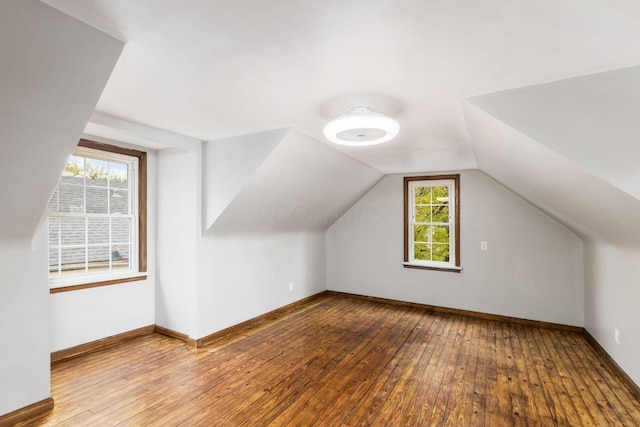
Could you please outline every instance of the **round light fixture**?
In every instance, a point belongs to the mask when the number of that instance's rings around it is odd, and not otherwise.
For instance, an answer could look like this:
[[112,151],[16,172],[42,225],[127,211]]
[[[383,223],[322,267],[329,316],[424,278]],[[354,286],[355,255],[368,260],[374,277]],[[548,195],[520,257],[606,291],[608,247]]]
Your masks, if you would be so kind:
[[386,142],[394,138],[399,133],[399,126],[398,122],[387,116],[373,112],[367,107],[353,107],[349,113],[338,117],[328,123],[324,128],[324,135],[330,141],[337,144],[353,146],[362,146],[378,144]]

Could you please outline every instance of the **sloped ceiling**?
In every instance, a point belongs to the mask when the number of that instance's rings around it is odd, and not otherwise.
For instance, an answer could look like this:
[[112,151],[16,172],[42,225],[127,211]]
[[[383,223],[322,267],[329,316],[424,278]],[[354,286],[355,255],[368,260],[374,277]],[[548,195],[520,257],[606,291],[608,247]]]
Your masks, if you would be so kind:
[[469,102],[517,130],[570,160],[591,173],[640,200],[640,169],[638,165],[640,156],[640,66],[623,69],[611,71],[468,98]]
[[[248,179],[246,188],[233,190],[229,208],[218,207],[207,222],[210,229],[234,227],[239,218],[249,221],[237,207],[248,206],[250,196],[267,203],[296,200],[308,206],[329,201],[320,191],[314,200],[297,199],[303,187],[292,188],[285,177],[288,172],[307,183],[306,173],[318,165],[289,154],[288,138],[303,140],[307,136],[324,145],[323,124],[357,104],[394,116],[402,125],[399,137],[387,145],[367,147],[331,147],[385,174],[480,168],[586,237],[605,238],[624,244],[635,242],[635,231],[620,234],[611,224],[631,222],[640,190],[634,159],[638,158],[640,126],[634,120],[639,110],[640,8],[632,0],[542,0],[533,2],[404,0],[370,0],[307,2],[292,0],[264,1],[180,0],[141,1],[115,0],[42,0],[48,4],[128,43],[98,104],[96,112],[205,141],[229,139],[274,129],[292,128],[296,132],[284,138]],[[604,220],[600,208],[590,209],[586,198],[578,195],[583,188],[598,188],[617,211]],[[308,165],[311,169],[291,165],[279,171],[284,161]]]
[[123,46],[121,42],[37,1],[1,1],[0,7],[0,194],[2,198],[0,205],[0,239],[30,238],[34,233],[61,172],[96,104]]
[[279,129],[271,131],[207,142],[203,146],[203,169],[205,216],[204,214],[205,230],[209,229],[243,188],[248,184],[254,174],[291,129]]
[[640,247],[640,200],[582,168],[576,163],[543,145],[517,130],[497,120],[493,120],[488,114],[465,102],[464,109],[470,135],[480,169],[515,192],[542,209],[585,239],[591,239],[619,246]]
[[292,127],[324,143],[322,128],[327,121],[361,103],[398,119],[402,128],[398,139],[386,145],[367,148],[333,147],[385,173],[451,170],[476,167],[459,100],[465,97],[640,64],[640,29],[631,4],[623,0],[542,0],[533,2],[402,0],[369,0],[306,2],[295,0],[260,1],[180,0],[142,1],[114,0],[43,0],[53,6],[128,43],[99,102],[97,111],[207,141],[288,127]]
[[[309,231],[324,231],[376,183],[384,176],[381,172],[329,147],[294,129],[286,129],[219,141],[205,142],[205,164],[202,170],[214,170],[218,156],[212,155],[221,151],[221,145],[237,154],[224,157],[221,161],[230,162],[226,169],[240,168],[240,173],[216,175],[218,179],[206,179],[204,188],[207,224],[207,232],[220,234],[237,233],[263,233]],[[244,163],[247,156],[253,157],[250,168]],[[220,196],[221,187],[226,187],[224,198]],[[263,144],[264,148],[256,150],[256,144]]]

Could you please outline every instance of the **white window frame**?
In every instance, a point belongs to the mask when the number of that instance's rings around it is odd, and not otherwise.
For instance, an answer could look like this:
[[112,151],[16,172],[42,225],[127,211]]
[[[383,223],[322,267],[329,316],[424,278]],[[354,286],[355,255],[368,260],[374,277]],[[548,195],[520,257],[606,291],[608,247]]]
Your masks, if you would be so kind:
[[[146,276],[146,273],[141,273],[139,269],[139,257],[140,243],[138,201],[139,181],[139,159],[135,156],[94,148],[79,145],[73,152],[73,156],[86,157],[97,160],[110,161],[126,164],[128,168],[128,183],[127,193],[129,210],[128,214],[107,214],[86,213],[86,199],[84,205],[84,212],[80,213],[70,212],[60,212],[48,211],[48,218],[72,217],[81,218],[130,218],[130,239],[129,268],[111,271],[91,272],[85,263],[85,273],[49,278],[49,284],[52,289],[89,283],[111,282],[129,278]],[[94,246],[88,242],[88,231],[85,235],[84,247],[88,248]],[[109,232],[109,246],[110,250],[116,242],[111,241],[112,236]],[[58,233],[59,240],[57,247],[62,249],[61,240],[61,229]],[[109,270],[111,270],[113,260],[109,255]],[[110,189],[110,183],[108,179],[106,188]],[[60,257],[58,263],[59,269],[62,262]],[[58,256],[62,256],[60,250]],[[84,187],[86,192],[86,181]]]
[[[460,263],[459,214],[459,175],[444,175],[438,176],[404,177],[405,204],[405,252],[403,266],[411,268],[418,268],[458,272],[462,270]],[[448,186],[449,194],[449,217],[447,223],[441,223],[429,222],[420,224],[427,225],[443,225],[449,227],[449,262],[415,259],[415,245],[414,228],[416,224],[416,214],[415,191],[416,187],[441,187]]]

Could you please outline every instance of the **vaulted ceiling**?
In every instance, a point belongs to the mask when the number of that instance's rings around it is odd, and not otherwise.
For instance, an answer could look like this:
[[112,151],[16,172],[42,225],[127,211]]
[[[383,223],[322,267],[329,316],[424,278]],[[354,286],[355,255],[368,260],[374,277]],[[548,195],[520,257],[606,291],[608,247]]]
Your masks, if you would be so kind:
[[385,173],[472,168],[477,167],[460,101],[466,97],[632,66],[640,64],[640,8],[627,0],[510,1],[350,0],[301,1],[297,0],[189,0],[42,0],[48,4],[128,43],[98,104],[97,111],[205,141],[291,126],[321,141],[323,124],[355,105],[365,105],[396,118],[402,126],[398,139],[388,145],[365,148],[335,147]]
[[[41,0],[51,6],[127,43],[98,103],[90,126],[102,127],[116,133],[123,122],[129,129],[141,125],[171,132],[202,141],[239,141],[238,136],[294,127],[297,141],[304,134],[387,174],[479,168],[583,236],[640,246],[640,228],[633,225],[640,214],[640,171],[634,166],[640,152],[640,125],[640,6],[634,0],[552,0],[524,1],[348,0],[305,1],[295,0],[190,0]],[[366,147],[336,147],[322,138],[323,124],[359,104],[396,118],[401,126],[400,136],[388,144]],[[280,143],[274,157],[260,171],[271,170],[271,182],[283,182],[279,170],[292,171],[273,160],[296,161],[290,154],[299,149],[298,158],[310,153],[292,143]],[[595,206],[585,189],[604,194]],[[237,192],[250,195],[257,183],[253,186]],[[633,224],[626,231],[615,224]]]

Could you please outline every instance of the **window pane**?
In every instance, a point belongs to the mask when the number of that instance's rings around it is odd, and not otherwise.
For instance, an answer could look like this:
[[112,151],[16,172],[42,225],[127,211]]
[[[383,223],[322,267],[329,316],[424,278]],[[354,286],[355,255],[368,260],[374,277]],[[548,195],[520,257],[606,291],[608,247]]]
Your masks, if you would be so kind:
[[433,261],[436,261],[449,262],[449,250],[450,246],[446,244],[433,244]]
[[431,207],[433,215],[432,221],[436,223],[449,223],[449,209],[448,205],[435,205]]
[[415,194],[414,196],[415,204],[430,204],[431,202],[431,187],[415,187]]
[[86,187],[86,194],[87,204],[86,209],[87,213],[93,213],[108,214],[108,203],[107,199],[108,195],[108,188],[104,188]]
[[109,218],[88,218],[88,244],[109,244]]
[[[129,214],[129,202],[128,191],[126,188],[126,184],[113,183],[112,185],[116,188],[111,188],[110,193],[110,205],[111,213]],[[118,187],[123,185],[124,189],[118,188]]]
[[125,189],[128,181],[128,167],[126,164],[114,162],[109,162],[109,180],[111,181],[111,185],[113,188],[113,184],[116,183],[124,184]]
[[131,220],[130,218],[112,218],[112,242],[115,244],[127,244],[131,242],[130,238]]
[[60,232],[59,234],[60,219],[56,217],[48,217],[48,238],[50,247],[59,245],[59,240]]
[[430,210],[430,206],[416,206],[415,211],[415,217],[416,215],[415,221],[418,222],[431,222]]
[[83,185],[84,181],[81,177],[62,177],[58,188],[59,198],[59,212],[84,213],[84,189]]
[[57,248],[49,248],[49,271],[57,273],[58,271],[59,253],[59,249]]
[[78,177],[83,178],[84,174],[84,157],[75,156],[71,156],[68,161],[65,169],[62,174],[63,178],[68,177]]
[[49,201],[48,206],[48,210],[52,212],[57,212],[58,210],[58,196],[59,190],[57,186]]
[[414,242],[429,242],[430,240],[430,235],[429,235],[431,227],[426,225],[415,225],[414,228]]
[[431,252],[430,245],[425,243],[421,243],[419,244],[414,244],[414,258],[417,260],[430,261],[431,259]]
[[89,158],[86,158],[85,169],[85,173],[87,180],[86,182],[88,187],[89,186],[106,187],[109,174],[108,173],[108,163],[107,161]]
[[433,204],[444,204],[449,203],[449,187],[447,186],[438,186],[432,188],[433,198]]
[[109,245],[104,246],[90,247],[88,249],[89,270],[92,272],[105,271],[109,271],[109,262],[110,254]]
[[449,226],[432,226],[432,241],[436,243],[450,243],[449,232]]
[[122,269],[126,269],[130,268],[131,261],[130,256],[131,250],[129,245],[114,245],[111,255],[112,261],[112,269],[115,270]]
[[62,232],[62,240],[61,238],[62,245],[85,245],[85,218],[62,217],[59,218]]
[[74,247],[72,248],[61,248],[61,254],[62,268],[63,272],[84,272],[85,266],[85,247]]

